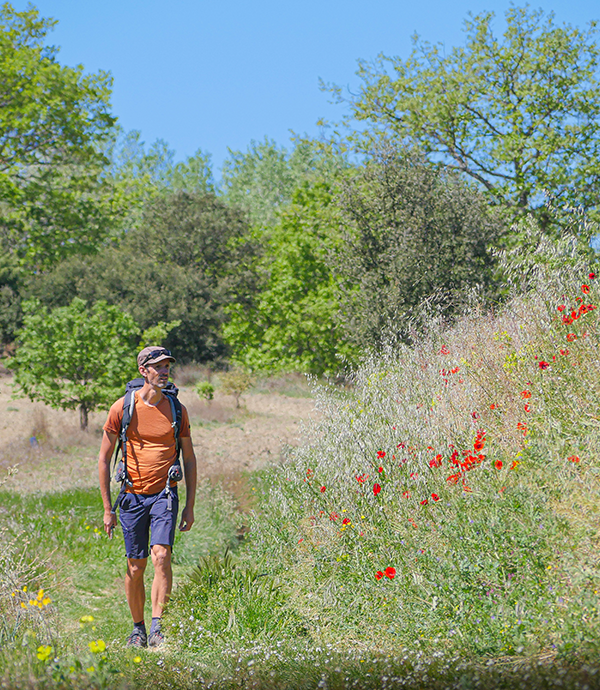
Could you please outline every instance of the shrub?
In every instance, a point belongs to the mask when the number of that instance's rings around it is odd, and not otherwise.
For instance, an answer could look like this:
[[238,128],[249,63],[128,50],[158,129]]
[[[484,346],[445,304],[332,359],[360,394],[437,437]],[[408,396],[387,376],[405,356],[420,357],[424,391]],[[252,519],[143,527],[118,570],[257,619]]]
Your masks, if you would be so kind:
[[225,395],[230,395],[234,396],[236,403],[236,408],[239,408],[239,402],[241,395],[252,385],[252,377],[247,371],[241,368],[237,368],[220,375],[220,388]]
[[196,386],[196,391],[199,397],[203,398],[209,402],[213,400],[214,396],[215,387],[210,382],[206,381],[199,381]]

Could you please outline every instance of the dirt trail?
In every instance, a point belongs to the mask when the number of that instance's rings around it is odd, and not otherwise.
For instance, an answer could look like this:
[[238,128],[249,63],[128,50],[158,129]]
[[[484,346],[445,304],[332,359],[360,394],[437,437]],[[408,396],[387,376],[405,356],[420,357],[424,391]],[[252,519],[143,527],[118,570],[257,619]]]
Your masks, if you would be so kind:
[[[243,395],[240,409],[235,409],[234,398],[216,393],[212,403],[200,400],[192,388],[182,388],[180,396],[189,413],[200,475],[221,481],[239,496],[239,483],[243,471],[253,470],[279,459],[285,446],[299,444],[302,420],[308,420],[316,416],[313,400],[305,397],[292,397],[278,392],[251,392]],[[33,403],[26,398],[12,399],[12,378],[5,376],[0,379],[0,469],[16,465],[19,471],[8,480],[11,487],[20,492],[49,491],[75,487],[97,486],[97,455],[106,411],[90,414],[89,429],[83,433],[78,427],[78,412],[54,410],[40,403]]]

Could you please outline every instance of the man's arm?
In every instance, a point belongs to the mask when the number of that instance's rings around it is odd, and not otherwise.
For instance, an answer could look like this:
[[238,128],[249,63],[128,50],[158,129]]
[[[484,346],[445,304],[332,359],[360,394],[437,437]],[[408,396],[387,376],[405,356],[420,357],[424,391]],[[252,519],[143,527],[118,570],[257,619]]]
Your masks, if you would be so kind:
[[117,525],[116,516],[112,511],[112,507],[110,491],[110,465],[111,459],[118,436],[117,434],[111,433],[104,431],[100,449],[98,465],[100,487],[104,509],[104,530],[112,538],[112,530]]
[[182,512],[181,521],[179,527],[180,531],[188,531],[192,526],[194,522],[194,508],[196,492],[197,476],[197,469],[196,460],[191,437],[180,437],[180,443],[182,454],[184,467],[186,488],[186,504]]

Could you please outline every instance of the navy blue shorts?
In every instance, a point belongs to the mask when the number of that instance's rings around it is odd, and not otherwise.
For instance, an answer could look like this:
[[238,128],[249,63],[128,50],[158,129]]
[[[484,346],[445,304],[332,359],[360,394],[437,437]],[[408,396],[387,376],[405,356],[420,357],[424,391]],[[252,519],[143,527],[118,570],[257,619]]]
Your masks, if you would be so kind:
[[172,511],[167,510],[167,497],[164,490],[159,493],[150,495],[136,494],[127,492],[123,495],[120,505],[120,521],[124,536],[127,558],[142,559],[149,557],[149,542],[150,547],[157,544],[173,546],[179,505],[177,487],[172,487]]

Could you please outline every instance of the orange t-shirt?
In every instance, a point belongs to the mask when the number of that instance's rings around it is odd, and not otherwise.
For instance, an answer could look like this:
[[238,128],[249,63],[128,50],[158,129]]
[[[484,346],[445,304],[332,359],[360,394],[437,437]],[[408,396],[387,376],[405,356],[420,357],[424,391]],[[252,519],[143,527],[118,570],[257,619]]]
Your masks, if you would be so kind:
[[[175,437],[172,425],[172,415],[169,401],[164,394],[156,406],[147,405],[139,397],[139,393],[135,391],[135,405],[131,421],[127,431],[127,470],[133,486],[126,491],[144,494],[155,494],[165,488],[169,469],[175,460],[176,454]],[[109,433],[120,435],[124,397],[117,400],[111,407],[103,430]],[[190,437],[189,419],[186,408],[182,405],[182,416],[180,437]]]

